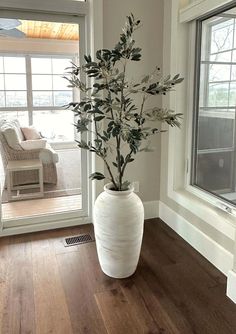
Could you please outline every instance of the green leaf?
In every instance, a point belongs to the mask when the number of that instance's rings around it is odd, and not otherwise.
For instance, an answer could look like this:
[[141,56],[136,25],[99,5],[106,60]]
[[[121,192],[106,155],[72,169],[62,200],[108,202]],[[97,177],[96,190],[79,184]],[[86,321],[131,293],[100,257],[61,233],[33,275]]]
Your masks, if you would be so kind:
[[127,162],[130,163],[134,161],[136,159],[130,158],[130,160],[129,158]]
[[129,189],[130,183],[129,181],[126,181],[122,183],[121,190],[123,190],[124,191]]
[[151,76],[147,75],[142,79],[141,83],[147,83],[149,81],[150,77]]
[[98,122],[104,119],[106,117],[104,116],[97,116],[93,118],[95,119],[94,120]]
[[101,180],[105,179],[105,177],[102,173],[96,172],[94,173],[93,173],[88,177],[92,180]]

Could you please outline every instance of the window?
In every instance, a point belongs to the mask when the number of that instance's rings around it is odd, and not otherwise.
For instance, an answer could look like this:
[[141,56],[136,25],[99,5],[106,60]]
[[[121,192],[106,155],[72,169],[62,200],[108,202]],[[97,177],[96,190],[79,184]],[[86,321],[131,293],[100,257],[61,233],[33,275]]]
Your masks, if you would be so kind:
[[42,135],[52,141],[58,142],[65,141],[74,141],[74,132],[73,127],[74,119],[73,112],[64,109],[62,107],[73,100],[73,93],[72,89],[67,87],[67,82],[62,77],[66,67],[70,66],[70,62],[74,59],[70,57],[46,56],[26,55],[17,56],[15,55],[0,55],[0,114],[1,118],[18,118],[21,124],[25,125],[29,124],[33,124],[38,128]]
[[198,22],[197,61],[195,95],[194,149],[193,154],[192,184],[204,190],[233,204],[236,204],[236,147],[235,126],[236,104],[236,7],[229,10],[221,11],[212,16]]

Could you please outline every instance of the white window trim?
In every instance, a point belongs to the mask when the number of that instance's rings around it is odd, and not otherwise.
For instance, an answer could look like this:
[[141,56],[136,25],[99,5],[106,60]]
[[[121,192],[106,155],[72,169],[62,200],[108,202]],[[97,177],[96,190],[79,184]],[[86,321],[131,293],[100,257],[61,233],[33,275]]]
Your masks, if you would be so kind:
[[224,5],[235,2],[231,0],[193,0],[192,3],[180,9],[179,13],[179,17],[180,23],[185,23],[190,22],[198,18],[203,15],[212,11]]
[[[184,117],[186,121],[183,126],[182,131],[178,129],[170,129],[168,133],[168,169],[167,192],[168,197],[222,233],[234,241],[236,222],[235,216],[231,215],[227,212],[219,208],[218,204],[219,200],[215,201],[213,197],[198,189],[189,185],[190,172],[190,166],[189,166],[192,149],[192,112],[185,112]],[[165,100],[164,105],[178,112],[189,111],[193,110],[193,102],[194,66],[192,61],[195,57],[195,27],[194,23],[190,23],[183,25],[178,22],[179,5],[178,1],[170,0],[171,6],[171,17],[165,17],[165,20],[172,22],[169,34],[170,52],[170,61],[164,59],[164,67],[165,73],[180,73],[186,78],[181,88],[177,88],[175,94],[169,94]],[[188,100],[185,99],[188,95]],[[182,146],[185,142],[185,147]]]

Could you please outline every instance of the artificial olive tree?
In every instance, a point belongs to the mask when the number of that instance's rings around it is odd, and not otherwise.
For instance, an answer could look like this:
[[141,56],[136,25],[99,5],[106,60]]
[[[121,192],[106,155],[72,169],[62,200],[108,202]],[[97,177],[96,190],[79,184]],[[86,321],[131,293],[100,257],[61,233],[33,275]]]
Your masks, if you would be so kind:
[[[127,165],[133,162],[137,154],[141,151],[148,151],[148,139],[162,131],[149,124],[156,124],[157,121],[164,122],[171,126],[180,126],[181,114],[156,106],[146,109],[146,102],[151,96],[164,95],[173,90],[175,86],[184,80],[179,75],[162,77],[158,66],[152,74],[146,76],[136,82],[127,79],[127,68],[131,62],[139,62],[141,58],[141,48],[135,46],[134,33],[140,26],[140,20],[136,20],[132,13],[128,18],[118,42],[112,50],[102,49],[97,51],[95,61],[89,55],[84,57],[86,63],[80,67],[73,63],[65,77],[69,82],[69,86],[80,90],[82,99],[78,102],[72,102],[66,107],[73,110],[77,118],[75,125],[78,133],[90,132],[94,135],[86,137],[93,139],[77,141],[80,148],[94,153],[104,161],[111,182],[114,190],[121,191],[127,189],[129,182],[124,179]],[[91,179],[102,180],[106,178],[101,172],[95,172],[90,177]],[[137,103],[135,98],[139,94],[142,102]],[[82,77],[86,78],[83,82]]]

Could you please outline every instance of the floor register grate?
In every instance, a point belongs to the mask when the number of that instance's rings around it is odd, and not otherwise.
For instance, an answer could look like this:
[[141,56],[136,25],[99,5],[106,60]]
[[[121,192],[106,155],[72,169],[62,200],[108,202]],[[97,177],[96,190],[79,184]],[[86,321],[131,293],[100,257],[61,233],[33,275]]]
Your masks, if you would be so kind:
[[87,234],[83,234],[83,235],[74,236],[65,238],[64,241],[64,246],[67,247],[78,245],[86,243],[93,242],[94,240],[94,239],[91,235]]

